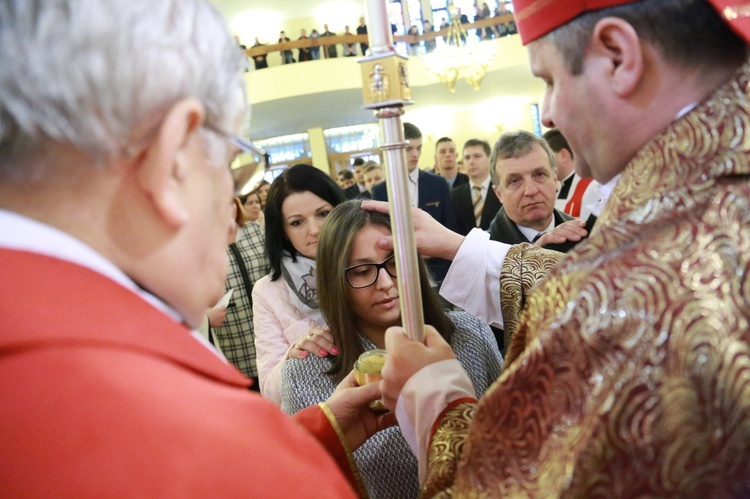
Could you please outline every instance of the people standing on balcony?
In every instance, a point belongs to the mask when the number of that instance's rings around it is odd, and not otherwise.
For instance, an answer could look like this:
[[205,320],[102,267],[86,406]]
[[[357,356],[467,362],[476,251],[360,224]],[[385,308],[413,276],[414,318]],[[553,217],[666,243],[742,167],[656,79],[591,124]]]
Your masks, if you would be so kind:
[[419,45],[420,43],[418,38],[419,34],[419,31],[416,25],[414,25],[409,28],[408,35],[416,37],[414,39],[409,41],[409,55],[413,56],[417,56],[419,52]]
[[[488,2],[484,2],[482,8],[482,19],[488,19],[494,16],[493,14],[487,3]],[[485,38],[488,39],[493,38],[498,36],[498,32],[496,30],[495,26],[491,26],[486,28],[485,29]]]
[[[263,69],[268,67],[267,58],[267,54],[259,54],[254,56],[253,55],[253,59],[254,65],[256,70]],[[255,37],[255,42],[253,47],[257,47],[265,45],[259,41],[259,37]]]
[[[348,43],[342,45],[343,49],[343,57],[351,57],[356,56],[356,43]],[[345,26],[345,31],[344,36],[353,36],[348,25]]]
[[[367,35],[368,33],[367,28],[364,17],[360,17],[359,22],[360,23],[356,30],[358,35]],[[360,42],[360,47],[361,53],[364,57],[369,47],[367,43]]]
[[[282,60],[282,64],[290,64],[295,62],[291,48],[286,50],[282,50],[281,53]],[[283,43],[292,41],[286,35],[284,31],[280,31],[280,37],[278,43]]]
[[[298,61],[301,62],[308,61],[312,60],[312,56],[311,51],[309,47],[300,47],[298,51]],[[306,30],[301,28],[299,41],[305,40],[309,39],[306,34]]]
[[[313,60],[319,60],[320,58],[320,47],[318,46],[313,46],[310,48],[310,52],[312,59]],[[319,33],[318,33],[317,29],[313,29],[311,32],[309,39],[316,39],[320,37]]]
[[[436,47],[436,39],[424,40],[425,49],[426,53],[432,52]],[[429,20],[424,20],[423,25],[423,33],[425,35],[434,31],[432,24]]]
[[[473,22],[475,23],[480,21],[484,18],[483,17],[481,9],[477,6],[475,9],[474,17]],[[482,29],[477,27],[474,31],[474,32],[476,36],[479,40],[482,40],[484,34]],[[491,39],[491,34],[490,37]]]
[[[337,48],[335,44],[327,45],[324,53],[326,59],[331,58],[337,58]],[[319,36],[324,37],[332,37],[337,35],[330,31],[328,25],[324,23],[324,32]]]

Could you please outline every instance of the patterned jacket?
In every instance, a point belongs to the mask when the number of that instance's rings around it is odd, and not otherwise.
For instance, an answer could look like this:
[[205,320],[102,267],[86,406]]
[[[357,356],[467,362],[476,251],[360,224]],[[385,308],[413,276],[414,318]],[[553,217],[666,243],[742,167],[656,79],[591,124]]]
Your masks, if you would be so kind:
[[[370,498],[402,498],[417,497],[419,492],[417,461],[397,426],[392,427],[376,434],[353,453],[361,477]],[[502,366],[502,358],[498,350],[496,341],[489,327],[465,312],[448,314],[457,327],[451,340],[451,345],[459,361],[471,379],[477,395],[481,396],[500,373]],[[288,414],[293,414],[307,407],[325,400],[334,392],[335,384],[326,373],[333,363],[327,358],[311,356],[305,359],[290,359],[284,363],[282,370],[282,410]],[[360,336],[360,341],[365,350],[377,348],[370,341]]]
[[[256,355],[254,340],[253,318],[251,298],[248,294],[235,253],[230,246],[227,250],[229,263],[226,290],[233,289],[232,299],[221,327],[212,329],[220,348],[229,361],[248,377],[257,378],[258,372],[255,361]],[[268,273],[271,267],[264,253],[265,236],[262,227],[255,223],[248,223],[244,228],[244,233],[235,246],[242,258],[248,273],[250,283],[253,287],[255,282]]]

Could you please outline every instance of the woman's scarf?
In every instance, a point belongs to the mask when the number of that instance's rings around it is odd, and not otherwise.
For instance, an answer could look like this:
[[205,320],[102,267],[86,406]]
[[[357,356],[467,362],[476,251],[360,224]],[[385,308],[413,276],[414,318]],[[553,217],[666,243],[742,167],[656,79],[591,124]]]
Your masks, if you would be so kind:
[[299,255],[293,260],[292,256],[286,253],[282,256],[281,267],[282,275],[289,289],[291,299],[306,317],[316,322],[322,326],[326,324],[321,311],[317,300],[316,279],[316,264],[315,260]]

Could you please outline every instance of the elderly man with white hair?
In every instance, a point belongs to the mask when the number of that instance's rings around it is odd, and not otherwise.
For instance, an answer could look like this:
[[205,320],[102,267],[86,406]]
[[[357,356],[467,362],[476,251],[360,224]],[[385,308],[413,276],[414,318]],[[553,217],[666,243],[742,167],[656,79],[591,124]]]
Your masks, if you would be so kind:
[[295,422],[246,389],[250,382],[192,333],[206,309],[222,295],[227,264],[224,244],[231,221],[232,180],[228,164],[243,142],[231,133],[238,128],[245,110],[242,56],[216,10],[206,0],[23,0],[0,0],[0,316],[4,319],[0,339],[0,421],[0,488],[5,496],[259,496],[283,489],[286,495],[352,496],[356,473],[348,464],[348,454],[385,422],[365,406],[380,396],[377,385],[356,388],[350,376],[326,404],[307,409]]

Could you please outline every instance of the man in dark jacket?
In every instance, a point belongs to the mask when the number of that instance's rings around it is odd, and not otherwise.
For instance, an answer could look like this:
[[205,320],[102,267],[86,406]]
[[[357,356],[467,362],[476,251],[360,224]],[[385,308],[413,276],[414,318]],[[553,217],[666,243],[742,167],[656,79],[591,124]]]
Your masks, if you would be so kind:
[[493,189],[503,205],[498,212],[489,228],[490,239],[509,244],[518,244],[526,242],[558,251],[566,252],[581,241],[570,241],[560,244],[547,244],[550,235],[557,227],[568,223],[583,226],[584,222],[577,221],[554,208],[558,186],[554,155],[545,141],[526,131],[503,134],[493,148],[490,160]]

